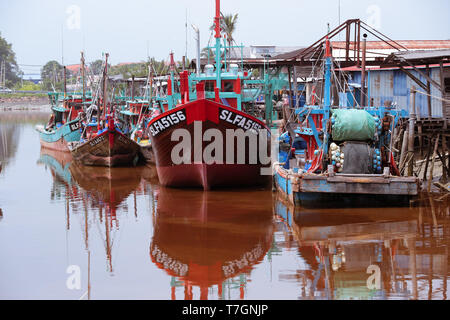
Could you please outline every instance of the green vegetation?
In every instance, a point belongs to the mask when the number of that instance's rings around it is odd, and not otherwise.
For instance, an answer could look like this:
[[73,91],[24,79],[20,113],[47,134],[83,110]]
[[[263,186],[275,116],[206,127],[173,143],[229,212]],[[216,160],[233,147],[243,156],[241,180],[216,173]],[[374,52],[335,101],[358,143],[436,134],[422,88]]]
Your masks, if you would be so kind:
[[228,45],[230,46],[232,45],[234,41],[233,34],[235,32],[237,23],[238,15],[238,14],[232,15],[234,14],[228,14],[223,16],[222,17],[221,22],[221,26],[222,32],[226,34]]
[[[44,90],[51,91],[54,89],[57,91],[63,91],[64,83],[64,68],[61,64],[54,60],[53,60],[46,63],[41,70],[42,88]],[[71,76],[70,72],[66,69],[66,74],[67,80]]]
[[5,75],[6,83],[6,87],[12,87],[20,80],[18,75],[19,71],[14,51],[12,49],[12,44],[9,43],[2,37],[0,32],[0,63],[5,62],[5,67],[6,71]]
[[14,87],[14,90],[21,91],[43,91],[42,85],[38,84],[33,83],[35,82],[27,81],[23,81],[23,84],[22,82],[18,82]]

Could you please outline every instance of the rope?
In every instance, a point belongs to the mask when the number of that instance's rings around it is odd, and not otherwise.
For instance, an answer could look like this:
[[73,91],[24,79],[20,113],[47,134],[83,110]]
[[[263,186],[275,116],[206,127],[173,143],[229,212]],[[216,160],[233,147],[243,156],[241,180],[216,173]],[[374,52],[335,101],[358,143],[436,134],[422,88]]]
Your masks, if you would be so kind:
[[427,93],[416,90],[415,92],[428,96],[429,96],[435,99],[440,100],[444,102],[450,103],[450,100],[435,96],[431,95],[432,94],[427,94]]

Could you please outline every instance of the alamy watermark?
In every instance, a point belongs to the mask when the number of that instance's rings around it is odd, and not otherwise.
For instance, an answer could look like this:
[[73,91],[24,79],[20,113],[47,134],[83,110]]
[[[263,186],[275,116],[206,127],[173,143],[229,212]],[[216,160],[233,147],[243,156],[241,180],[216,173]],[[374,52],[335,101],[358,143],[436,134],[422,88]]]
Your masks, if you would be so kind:
[[381,271],[379,266],[377,265],[371,265],[367,268],[366,272],[367,274],[371,274],[368,278],[366,282],[366,285],[369,290],[380,290],[381,288]]
[[67,28],[70,30],[80,30],[81,28],[81,8],[77,5],[71,5],[67,7],[66,12],[67,16],[66,21]]
[[381,25],[381,8],[377,5],[371,5],[366,9],[367,19],[367,24],[371,27],[377,30],[380,30],[382,26]]
[[70,290],[81,290],[81,268],[77,265],[71,265],[67,267],[66,272],[69,275],[66,281],[66,287]]

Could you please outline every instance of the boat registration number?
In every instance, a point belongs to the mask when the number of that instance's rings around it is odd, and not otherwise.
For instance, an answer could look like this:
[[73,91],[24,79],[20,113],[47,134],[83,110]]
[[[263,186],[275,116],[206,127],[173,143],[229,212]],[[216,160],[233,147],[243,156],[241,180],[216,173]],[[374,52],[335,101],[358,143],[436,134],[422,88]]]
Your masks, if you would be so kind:
[[105,136],[101,136],[97,138],[96,138],[89,143],[91,146],[95,146],[101,142],[105,140]]
[[162,117],[153,123],[150,127],[150,131],[153,137],[165,130],[185,120],[186,120],[186,115],[184,110],[181,110],[177,112],[163,117]]
[[71,131],[75,131],[79,130],[81,126],[80,123],[81,122],[75,122],[77,123],[73,123],[69,125]]

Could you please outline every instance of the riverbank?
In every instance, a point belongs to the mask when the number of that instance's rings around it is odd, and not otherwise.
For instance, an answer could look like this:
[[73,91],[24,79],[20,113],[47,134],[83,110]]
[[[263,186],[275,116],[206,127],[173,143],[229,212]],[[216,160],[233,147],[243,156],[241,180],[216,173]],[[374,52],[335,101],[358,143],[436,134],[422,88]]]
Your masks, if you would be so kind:
[[49,97],[45,94],[32,94],[28,95],[24,94],[0,94],[0,108],[4,109],[5,108],[21,107],[26,108],[38,106],[44,106],[49,105]]

